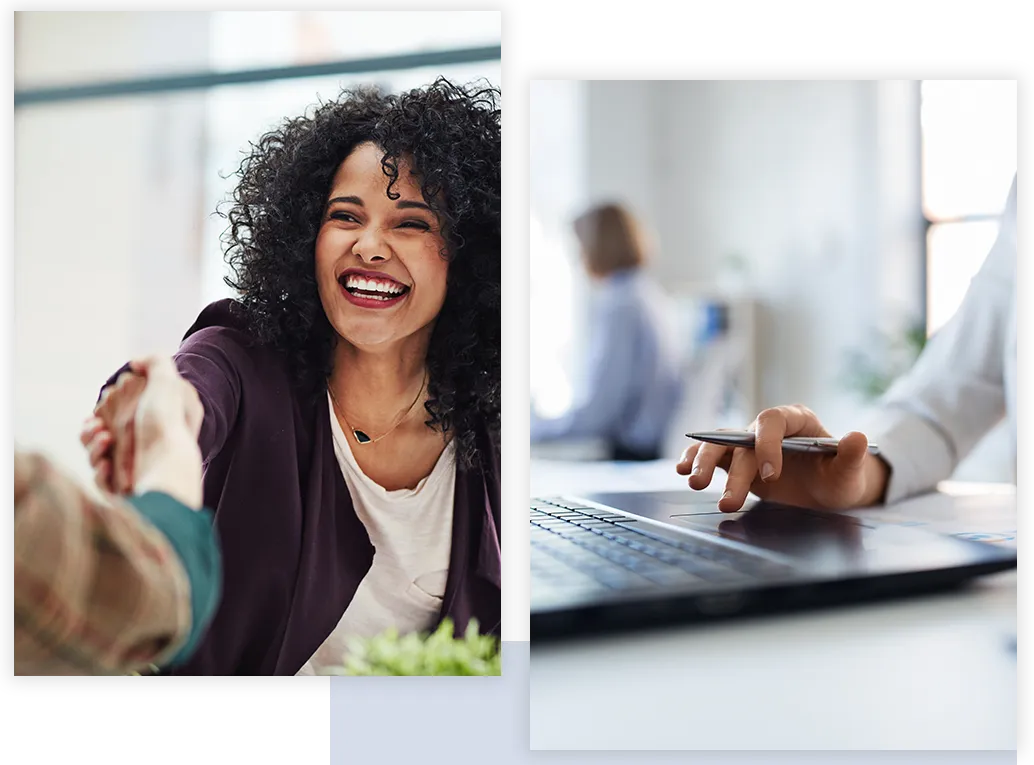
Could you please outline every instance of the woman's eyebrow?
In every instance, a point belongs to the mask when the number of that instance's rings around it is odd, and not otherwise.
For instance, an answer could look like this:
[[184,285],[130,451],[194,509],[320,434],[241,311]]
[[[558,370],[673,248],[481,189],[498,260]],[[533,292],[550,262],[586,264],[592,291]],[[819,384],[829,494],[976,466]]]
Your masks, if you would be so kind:
[[[357,196],[336,196],[326,203],[328,208],[336,202],[342,202],[347,205],[357,205],[363,208],[363,201]],[[431,208],[421,202],[417,202],[408,200],[400,200],[395,203],[395,207],[402,210],[415,208],[421,210],[426,210],[431,213]]]
[[357,196],[345,196],[341,197],[336,197],[332,198],[327,202],[328,206],[334,203],[340,203],[353,204],[361,207],[364,206],[363,201]]
[[403,200],[396,201],[396,207],[399,209],[409,209],[413,208],[426,210],[431,212],[431,208],[425,203],[417,201]]

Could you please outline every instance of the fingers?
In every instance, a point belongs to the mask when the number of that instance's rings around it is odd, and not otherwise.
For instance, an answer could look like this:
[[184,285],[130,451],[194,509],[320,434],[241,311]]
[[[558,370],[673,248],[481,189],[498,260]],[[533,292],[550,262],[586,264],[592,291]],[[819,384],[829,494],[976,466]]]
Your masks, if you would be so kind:
[[716,467],[721,467],[729,463],[731,448],[715,444],[704,443],[699,445],[690,470],[689,481],[689,486],[696,490],[701,490],[710,485]]
[[115,441],[113,453],[113,483],[118,493],[125,494],[131,491],[133,483],[133,460],[135,448],[134,419],[128,417],[123,420],[122,426],[119,430],[118,437]]
[[757,458],[753,450],[747,449],[735,449],[731,459],[725,491],[718,503],[718,508],[723,512],[735,512],[742,508],[752,485],[757,474]]
[[121,376],[116,384],[116,388],[102,416],[111,421],[111,429],[114,440],[112,455],[112,472],[111,481],[119,494],[130,493],[132,489],[135,443],[135,421],[139,398],[146,384],[145,378],[140,375],[130,372]]
[[782,440],[787,434],[788,423],[787,416],[782,407],[765,409],[759,414],[754,423],[756,463],[759,467],[759,474],[763,481],[777,480],[782,471],[783,462],[782,449]]
[[156,361],[158,357],[151,356],[141,358],[132,360],[128,363],[130,368],[134,373],[146,375],[150,368]]
[[111,472],[112,468],[110,459],[105,458],[98,463],[95,467],[94,479],[96,484],[103,492],[114,493],[115,489],[111,482]]
[[125,389],[136,375],[130,369],[121,373],[116,379],[113,385],[105,389],[102,395],[113,394]]
[[700,447],[700,443],[695,442],[684,450],[679,462],[676,466],[676,472],[682,475],[687,475],[691,472],[696,454]]
[[94,472],[94,481],[101,490],[107,492],[114,492],[115,488],[111,482],[111,448],[113,444],[113,436],[102,419],[94,417],[87,419],[79,438],[87,451],[89,462]]
[[130,394],[126,391],[132,389],[139,376],[130,371],[125,371],[119,375],[114,382],[103,389],[99,399],[93,410],[95,416],[103,420],[110,427],[121,401]]
[[98,414],[105,405],[112,392],[116,388],[114,383],[107,386],[102,389],[99,397],[94,409],[94,413]]
[[110,432],[106,430],[102,430],[94,435],[85,445],[87,449],[90,465],[96,470],[101,461],[109,456],[109,452],[113,439]]
[[758,473],[764,482],[777,481],[782,473],[783,464],[782,439],[786,437],[803,436],[828,437],[829,433],[824,428],[816,415],[804,405],[790,405],[766,409],[759,414],[752,427],[756,432],[755,448]]
[[80,435],[80,442],[85,447],[89,447],[90,443],[99,432],[106,429],[106,425],[102,419],[98,417],[90,417],[85,420]]

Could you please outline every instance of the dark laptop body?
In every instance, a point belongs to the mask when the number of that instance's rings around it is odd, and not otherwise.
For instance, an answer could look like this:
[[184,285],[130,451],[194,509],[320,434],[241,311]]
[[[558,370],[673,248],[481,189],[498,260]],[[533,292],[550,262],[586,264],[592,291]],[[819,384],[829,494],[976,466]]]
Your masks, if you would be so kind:
[[604,494],[535,499],[531,503],[531,640],[537,640],[631,629],[669,623],[698,621],[833,605],[940,590],[961,585],[975,576],[1015,568],[1017,551],[913,528],[879,523],[850,515],[810,510],[750,500],[742,512],[728,514],[717,511],[717,495],[687,491]]

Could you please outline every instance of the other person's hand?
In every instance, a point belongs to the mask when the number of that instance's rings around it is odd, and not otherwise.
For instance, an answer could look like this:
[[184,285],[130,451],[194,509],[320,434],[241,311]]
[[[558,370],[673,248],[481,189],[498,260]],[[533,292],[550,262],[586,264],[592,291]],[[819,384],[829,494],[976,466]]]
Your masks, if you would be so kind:
[[172,360],[167,357],[155,357],[130,363],[132,371],[147,381],[137,404],[134,427],[134,469],[133,491],[137,494],[161,490],[196,510],[202,506],[202,468],[198,437],[203,417],[203,407],[193,386],[180,376]]

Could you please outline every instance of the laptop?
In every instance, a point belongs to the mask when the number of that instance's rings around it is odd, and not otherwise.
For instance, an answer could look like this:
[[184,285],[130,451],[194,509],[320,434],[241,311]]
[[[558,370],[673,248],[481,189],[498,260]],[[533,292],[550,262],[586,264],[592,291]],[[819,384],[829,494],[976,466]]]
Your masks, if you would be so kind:
[[693,622],[838,604],[928,592],[958,586],[976,576],[1016,568],[1016,551],[917,528],[877,523],[853,515],[811,510],[749,499],[741,512],[723,513],[717,510],[718,494],[685,490],[537,498],[531,500],[531,640],[552,639],[680,622]]

